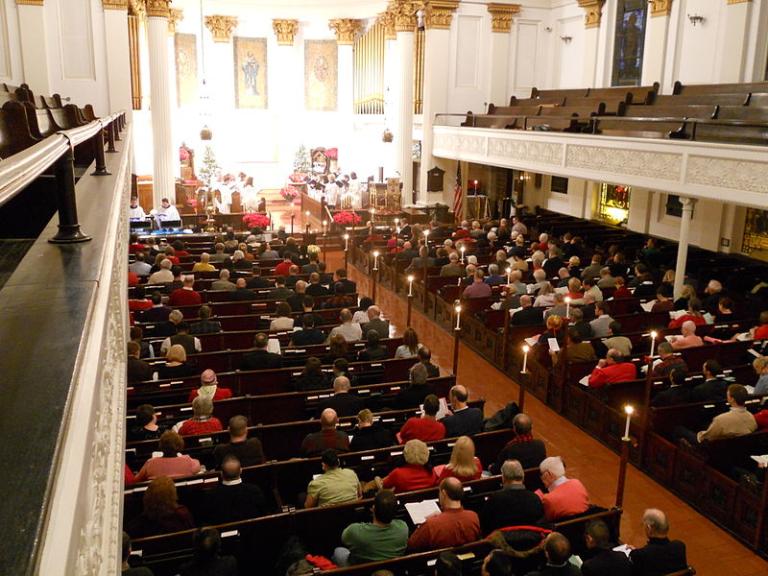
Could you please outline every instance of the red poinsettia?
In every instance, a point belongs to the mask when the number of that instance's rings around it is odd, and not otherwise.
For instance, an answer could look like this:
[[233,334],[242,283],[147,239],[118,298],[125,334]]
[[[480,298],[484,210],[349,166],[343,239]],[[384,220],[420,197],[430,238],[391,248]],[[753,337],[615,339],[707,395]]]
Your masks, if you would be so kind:
[[345,225],[357,225],[361,223],[361,217],[352,211],[342,211],[334,214],[333,219],[336,224]]
[[249,228],[268,228],[270,224],[270,219],[267,215],[259,213],[248,213],[243,216],[243,223]]
[[286,200],[293,200],[299,196],[299,191],[294,187],[290,185],[283,187],[280,191],[281,196]]

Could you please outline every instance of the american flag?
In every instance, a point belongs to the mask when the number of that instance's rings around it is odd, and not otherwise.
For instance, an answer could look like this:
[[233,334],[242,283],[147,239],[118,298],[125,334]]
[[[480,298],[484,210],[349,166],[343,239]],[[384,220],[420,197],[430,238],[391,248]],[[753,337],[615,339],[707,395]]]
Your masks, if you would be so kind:
[[459,161],[458,165],[454,190],[454,195],[453,208],[455,220],[457,222],[461,222],[463,213],[463,192],[461,182],[461,164]]

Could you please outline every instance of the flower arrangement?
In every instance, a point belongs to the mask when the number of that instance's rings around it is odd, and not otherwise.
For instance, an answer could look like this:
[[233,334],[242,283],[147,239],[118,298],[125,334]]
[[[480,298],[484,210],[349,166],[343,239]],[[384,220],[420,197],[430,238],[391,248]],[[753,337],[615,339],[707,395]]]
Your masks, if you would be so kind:
[[266,214],[256,213],[249,213],[244,215],[242,220],[246,227],[250,229],[258,227],[264,229],[269,227],[270,223],[270,218]]
[[306,178],[306,174],[297,172],[295,172],[289,175],[289,179],[292,183],[301,184],[305,183]]
[[362,220],[361,217],[352,211],[342,211],[333,215],[333,220],[336,224],[343,225],[356,225],[360,224]]
[[288,185],[280,189],[280,193],[283,198],[288,201],[292,201],[299,196],[299,192],[294,186]]

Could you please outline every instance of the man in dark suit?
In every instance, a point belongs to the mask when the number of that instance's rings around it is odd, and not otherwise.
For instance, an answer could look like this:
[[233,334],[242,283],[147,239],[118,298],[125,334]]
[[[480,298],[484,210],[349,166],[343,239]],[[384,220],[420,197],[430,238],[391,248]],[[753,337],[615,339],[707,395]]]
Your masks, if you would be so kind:
[[482,412],[477,408],[472,408],[467,405],[468,397],[468,390],[462,385],[456,385],[451,388],[450,395],[451,407],[453,414],[443,419],[442,422],[445,426],[446,430],[446,438],[461,436],[465,435],[471,436],[482,431],[483,419]]
[[666,574],[687,568],[686,549],[684,542],[676,540],[669,540],[668,536],[669,526],[666,516],[660,509],[647,509],[643,516],[643,526],[649,541],[645,547],[632,550],[629,557],[633,567],[632,575],[652,576]]
[[268,280],[261,276],[260,269],[258,266],[254,266],[253,271],[253,275],[246,280],[246,285],[248,289],[262,289],[269,288],[270,284]]
[[370,331],[373,330],[377,332],[380,339],[389,338],[389,322],[385,320],[381,319],[381,310],[377,305],[372,305],[367,310],[368,322],[361,325],[363,335],[364,339]]
[[364,403],[362,399],[354,394],[350,393],[351,385],[350,380],[344,376],[335,377],[333,384],[334,394],[320,405],[319,410],[320,414],[326,408],[333,408],[339,416],[353,416],[358,414],[358,412],[364,408]]
[[232,301],[248,301],[256,299],[256,293],[252,290],[247,287],[247,283],[245,278],[238,278],[236,281],[236,287],[235,291],[231,292],[230,299]]
[[536,325],[544,323],[543,316],[543,308],[533,308],[533,300],[531,296],[527,295],[520,296],[520,304],[522,308],[513,314],[510,321],[511,324],[517,326]]
[[301,312],[303,309],[303,303],[306,293],[307,284],[303,279],[296,282],[294,289],[294,293],[285,301],[290,305],[293,312]]
[[410,385],[406,388],[399,391],[396,397],[395,402],[396,406],[401,409],[416,407],[420,405],[428,395],[433,393],[432,387],[427,384],[427,379],[428,375],[426,367],[422,363],[418,363],[411,367],[409,374]]
[[323,296],[329,295],[330,293],[328,289],[320,283],[320,274],[316,272],[310,274],[309,279],[309,284],[306,288],[306,294],[310,295],[314,297]]
[[341,268],[336,271],[336,283],[342,284],[344,288],[342,293],[348,294],[352,294],[356,292],[357,288],[356,283],[348,279],[347,272],[344,268]]
[[506,460],[516,460],[520,462],[524,469],[538,467],[541,462],[546,458],[546,447],[542,441],[532,437],[532,420],[527,414],[521,413],[515,416],[513,420],[513,426],[515,433],[515,437],[503,447],[497,458],[496,463],[491,466],[491,471],[497,474]]
[[127,363],[127,379],[129,383],[139,382],[152,379],[153,370],[148,363],[140,359],[140,353],[141,349],[139,343],[130,340],[127,344],[127,352],[128,356]]
[[172,308],[162,305],[162,294],[156,290],[151,296],[152,308],[144,311],[141,315],[141,321],[145,323],[158,323],[167,321]]
[[326,340],[326,335],[320,329],[316,328],[315,317],[312,313],[307,313],[302,316],[302,330],[299,330],[293,333],[291,340],[291,345],[297,347],[322,344]]
[[543,518],[544,514],[543,506],[539,497],[533,492],[527,489],[524,484],[524,468],[518,460],[508,460],[501,465],[502,483],[502,489],[490,495],[484,505],[479,515],[483,534],[487,535],[497,529],[509,526],[524,525],[534,525]]
[[241,478],[241,463],[235,455],[227,455],[222,462],[221,471],[221,482],[207,499],[209,504],[208,515],[208,524],[220,524],[264,516],[268,512],[264,494],[257,484],[244,483]]
[[423,346],[417,350],[417,356],[419,360],[423,365],[426,369],[428,378],[436,378],[440,376],[440,371],[439,367],[431,362],[431,351],[427,346]]
[[705,378],[704,382],[695,386],[691,392],[690,402],[718,402],[725,401],[727,389],[731,382],[727,381],[722,375],[722,368],[720,364],[717,360],[711,359],[704,362],[702,369],[703,374]]
[[612,544],[610,540],[610,532],[606,523],[601,520],[594,520],[587,524],[585,530],[585,539],[587,551],[580,556],[584,562],[581,568],[582,576],[632,576],[632,565],[624,552],[612,550]]
[[569,559],[571,555],[571,546],[569,540],[563,535],[557,532],[552,532],[547,537],[544,544],[544,549],[546,560],[546,564],[538,571],[529,572],[526,576],[581,576],[581,571],[574,565],[569,563]]
[[278,354],[272,353],[267,351],[268,339],[268,335],[264,333],[257,333],[254,338],[254,350],[250,352],[243,354],[240,366],[240,370],[262,370],[276,368],[282,367],[282,357]]
[[351,431],[350,451],[354,452],[372,450],[392,446],[398,443],[393,433],[379,422],[374,422],[372,412],[368,409],[363,409],[357,413],[358,426]]
[[396,255],[395,258],[398,261],[407,262],[411,263],[412,259],[418,257],[418,251],[414,250],[410,241],[406,241],[403,245],[403,250]]

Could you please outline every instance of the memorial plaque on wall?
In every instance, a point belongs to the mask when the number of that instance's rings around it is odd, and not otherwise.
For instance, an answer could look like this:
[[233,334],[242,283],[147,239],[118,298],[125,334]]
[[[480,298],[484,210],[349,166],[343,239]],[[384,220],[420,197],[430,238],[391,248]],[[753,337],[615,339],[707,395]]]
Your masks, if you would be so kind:
[[444,177],[445,171],[437,167],[435,167],[428,171],[427,176],[427,192],[442,192],[444,188]]

